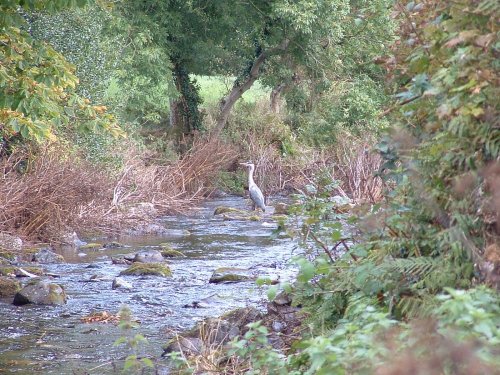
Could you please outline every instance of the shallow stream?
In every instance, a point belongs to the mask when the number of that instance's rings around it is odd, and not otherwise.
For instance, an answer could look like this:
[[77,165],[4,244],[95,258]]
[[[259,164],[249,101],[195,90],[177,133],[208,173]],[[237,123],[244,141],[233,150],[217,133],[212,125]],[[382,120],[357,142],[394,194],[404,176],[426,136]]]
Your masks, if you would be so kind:
[[[161,358],[162,348],[172,331],[190,328],[198,321],[206,317],[217,316],[231,309],[248,305],[261,306],[266,299],[265,288],[260,288],[252,281],[228,284],[212,284],[208,282],[213,271],[219,267],[250,268],[255,274],[290,279],[294,271],[287,266],[287,260],[293,256],[294,246],[290,239],[271,236],[276,224],[270,219],[271,213],[266,213],[262,221],[225,221],[219,216],[213,216],[214,208],[221,205],[248,209],[244,200],[237,196],[207,202],[201,208],[190,214],[163,218],[164,226],[173,232],[167,236],[134,236],[115,239],[126,247],[85,251],[85,256],[74,250],[62,252],[67,263],[43,265],[46,271],[60,276],[53,281],[64,287],[70,299],[65,306],[13,306],[10,300],[0,300],[0,373],[33,374],[105,374],[118,373],[130,349],[113,343],[125,333],[116,325],[108,323],[82,323],[81,318],[95,312],[107,311],[116,315],[122,305],[127,305],[141,324],[132,332],[142,334],[148,341],[139,345],[139,355],[145,355],[157,365],[157,373],[168,373],[168,359]],[[172,258],[168,262],[173,274],[172,278],[125,276],[125,280],[133,284],[132,290],[112,289],[112,281],[127,265],[113,265],[109,256],[132,253],[145,249],[159,249],[159,244],[166,242],[185,254],[186,258]],[[201,302],[202,308],[188,308],[194,301]]]

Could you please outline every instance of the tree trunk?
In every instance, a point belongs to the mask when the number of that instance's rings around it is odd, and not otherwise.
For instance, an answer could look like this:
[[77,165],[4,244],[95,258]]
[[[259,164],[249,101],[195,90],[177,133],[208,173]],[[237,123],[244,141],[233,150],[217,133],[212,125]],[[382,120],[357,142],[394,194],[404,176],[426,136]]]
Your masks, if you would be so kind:
[[273,89],[270,95],[270,108],[273,113],[278,114],[280,113],[281,107],[281,94],[287,85],[285,83],[281,83]]
[[258,55],[253,63],[246,81],[240,82],[236,81],[228,95],[221,100],[220,112],[216,120],[216,124],[213,135],[218,136],[226,124],[230,113],[233,107],[246,91],[250,89],[253,84],[260,76],[260,69],[268,57],[286,50],[289,44],[289,40],[285,39],[280,45],[267,51],[263,51]]

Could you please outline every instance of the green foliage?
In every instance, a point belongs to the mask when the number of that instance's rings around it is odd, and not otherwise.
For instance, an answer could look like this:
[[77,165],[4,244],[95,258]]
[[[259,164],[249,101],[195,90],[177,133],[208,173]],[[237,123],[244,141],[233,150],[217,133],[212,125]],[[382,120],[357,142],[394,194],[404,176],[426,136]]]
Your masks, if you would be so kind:
[[268,331],[266,327],[262,326],[260,322],[248,324],[249,329],[242,339],[236,339],[231,342],[231,348],[228,354],[246,358],[250,363],[251,368],[244,373],[251,375],[254,374],[289,374],[285,367],[284,356],[276,351],[273,350],[267,339]]
[[77,81],[72,69],[63,57],[46,44],[34,41],[28,34],[15,27],[7,27],[0,35],[1,42],[0,57],[2,61],[0,68],[0,121],[2,125],[0,137],[4,140],[9,142],[14,139],[32,140],[40,142],[46,140],[54,140],[56,136],[63,128],[65,132],[77,131],[81,132],[102,130],[115,135],[123,134],[111,115],[105,113],[106,108],[102,106],[92,106],[89,101],[78,96],[74,91]]
[[[484,287],[462,290],[473,286],[474,262],[481,262],[482,250],[497,235],[482,211],[497,191],[488,164],[498,159],[500,135],[498,127],[498,88],[492,74],[498,67],[497,19],[499,8],[490,1],[466,2],[435,2],[397,4],[395,9],[400,23],[400,42],[393,49],[393,56],[385,58],[391,86],[399,92],[394,96],[399,102],[387,111],[398,127],[379,147],[386,159],[381,176],[394,187],[380,204],[365,208],[365,215],[351,221],[338,199],[332,199],[336,185],[323,180],[319,172],[317,181],[298,197],[294,210],[297,216],[295,229],[288,224],[288,231],[301,239],[305,255],[295,259],[299,272],[292,293],[293,302],[300,305],[308,317],[304,323],[309,326],[310,337],[303,338],[288,357],[286,371],[310,374],[376,373],[378,369],[400,368],[393,373],[400,373],[408,363],[398,358],[414,360],[421,369],[432,369],[445,374],[470,372],[472,366],[487,374],[498,368],[499,312],[499,293]],[[425,317],[434,320],[434,325],[428,326],[415,317]],[[464,355],[459,360],[452,354],[458,350]],[[360,230],[356,231],[349,223],[357,223]],[[411,319],[417,322],[413,326],[405,322]],[[374,111],[359,116],[373,116]]]
[[154,368],[154,364],[150,359],[146,357],[139,359],[138,354],[141,343],[148,341],[140,334],[133,335],[133,329],[137,328],[138,325],[132,320],[132,315],[130,309],[124,305],[119,311],[120,320],[119,327],[123,330],[123,335],[113,343],[115,346],[124,345],[130,350],[130,354],[126,357],[123,368],[123,373],[139,374],[143,374],[145,369],[150,368]]
[[30,33],[35,39],[49,43],[55,50],[63,55],[67,61],[75,66],[75,74],[78,78],[78,84],[76,91],[79,95],[97,102],[103,102],[103,98],[113,72],[112,66],[118,58],[116,48],[109,45],[109,40],[106,36],[104,30],[106,23],[110,22],[110,13],[95,5],[90,5],[84,8],[70,9],[56,13],[38,12],[29,13],[28,20]]
[[350,10],[341,24],[341,37],[336,43],[332,40],[322,44],[323,49],[315,56],[317,60],[308,69],[294,72],[294,79],[288,78],[288,87],[285,91],[288,113],[287,121],[299,132],[301,141],[317,145],[328,145],[334,143],[338,133],[345,129],[357,135],[368,131],[375,133],[388,125],[387,121],[379,116],[388,99],[384,84],[384,72],[375,62],[376,58],[388,51],[389,44],[393,38],[395,24],[390,15],[391,2],[384,0],[379,1],[350,1]]

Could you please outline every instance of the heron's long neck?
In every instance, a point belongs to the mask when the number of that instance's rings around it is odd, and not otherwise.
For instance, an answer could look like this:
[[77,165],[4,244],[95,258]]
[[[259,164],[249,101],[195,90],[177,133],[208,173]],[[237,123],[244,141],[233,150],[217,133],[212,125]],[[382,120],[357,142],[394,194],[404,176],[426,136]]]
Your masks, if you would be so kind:
[[254,166],[250,166],[249,170],[248,181],[248,185],[251,186],[254,184],[255,184],[253,177],[254,170]]

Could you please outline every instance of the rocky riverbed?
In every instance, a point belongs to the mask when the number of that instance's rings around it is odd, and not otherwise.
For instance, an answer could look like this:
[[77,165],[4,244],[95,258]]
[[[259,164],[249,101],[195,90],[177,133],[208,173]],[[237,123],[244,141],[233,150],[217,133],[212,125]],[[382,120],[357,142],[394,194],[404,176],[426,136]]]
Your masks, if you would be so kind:
[[[213,216],[218,206],[227,206],[243,210],[249,209],[243,199],[230,197],[209,202],[191,214],[164,218],[156,234],[144,235],[134,234],[117,238],[85,238],[88,244],[75,249],[60,249],[56,252],[64,257],[64,262],[42,264],[45,273],[51,275],[50,282],[62,286],[67,297],[66,303],[59,305],[13,305],[12,297],[0,297],[0,369],[8,373],[31,374],[99,374],[112,373],[123,366],[123,360],[131,351],[124,345],[114,345],[116,340],[129,334],[141,333],[148,341],[137,346],[137,354],[153,360],[159,373],[168,373],[168,359],[161,357],[162,347],[174,331],[189,329],[204,318],[219,316],[235,308],[250,306],[261,308],[266,299],[266,289],[257,287],[254,280],[259,276],[268,276],[272,279],[293,279],[294,270],[286,266],[294,251],[294,244],[287,238],[272,235],[276,225],[271,209],[258,220],[254,217],[246,221],[240,214],[232,218],[226,214]],[[109,318],[105,324],[88,318],[94,314],[116,315],[124,304],[130,309],[139,326],[131,332],[125,332]],[[126,270],[140,262],[142,266],[162,264],[162,274],[143,275],[136,273],[127,274]],[[31,277],[16,278],[25,286]]]

